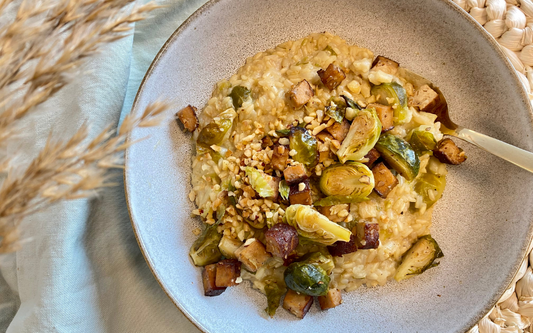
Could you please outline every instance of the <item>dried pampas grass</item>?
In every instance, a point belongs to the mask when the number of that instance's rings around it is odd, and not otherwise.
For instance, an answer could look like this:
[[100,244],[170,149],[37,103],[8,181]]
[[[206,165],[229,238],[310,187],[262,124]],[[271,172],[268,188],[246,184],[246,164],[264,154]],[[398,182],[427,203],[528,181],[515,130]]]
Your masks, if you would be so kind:
[[[11,0],[0,0],[0,73],[0,177],[0,220],[0,253],[15,251],[20,247],[20,224],[23,218],[61,200],[68,200],[92,196],[98,188],[110,185],[108,174],[109,169],[122,167],[122,152],[127,148],[126,137],[135,127],[153,126],[157,124],[163,111],[167,109],[167,104],[159,102],[149,105],[141,116],[127,116],[117,131],[107,128],[94,138],[89,139],[87,125],[82,126],[68,141],[57,140],[50,136],[44,148],[23,171],[15,173],[11,161],[17,156],[7,155],[7,146],[22,129],[21,120],[31,114],[39,111],[39,106],[66,85],[82,61],[96,52],[103,46],[124,37],[131,29],[131,23],[144,19],[146,14],[158,7],[153,3],[135,7],[133,0],[52,0],[15,2]],[[6,21],[5,12],[18,4],[15,17]]]

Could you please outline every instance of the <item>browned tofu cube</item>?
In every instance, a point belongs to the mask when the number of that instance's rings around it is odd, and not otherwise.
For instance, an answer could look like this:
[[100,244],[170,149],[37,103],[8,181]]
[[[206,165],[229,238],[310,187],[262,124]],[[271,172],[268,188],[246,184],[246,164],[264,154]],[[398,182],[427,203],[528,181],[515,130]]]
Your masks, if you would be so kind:
[[217,264],[206,265],[203,269],[202,274],[202,278],[204,290],[204,296],[217,296],[224,292],[226,288],[224,287],[216,287],[216,268]]
[[331,126],[326,129],[334,138],[340,142],[342,142],[347,135],[349,131],[350,127],[350,123],[345,119],[344,118],[342,123],[335,122],[335,123]]
[[[318,207],[319,212],[323,215],[327,217],[330,221],[337,222],[343,222],[345,218],[341,217],[340,217],[335,213],[344,209],[348,210],[349,208],[347,204],[339,204],[341,205],[330,206],[326,206]],[[332,210],[333,207],[333,212]]]
[[322,131],[316,135],[316,138],[322,142],[326,142],[326,139],[333,140],[334,140],[334,137],[325,130]]
[[394,75],[396,74],[399,66],[399,63],[396,62],[388,58],[381,56],[377,56],[373,62],[372,65],[372,69],[381,70],[381,71],[389,74]]
[[394,128],[393,117],[393,110],[391,106],[387,106],[382,104],[374,103],[368,105],[368,108],[374,108],[376,111],[378,118],[379,118],[382,125],[382,132],[385,132],[390,130]]
[[427,85],[423,85],[418,89],[415,92],[413,97],[409,99],[409,105],[417,108],[421,111],[427,112],[431,112],[433,108],[437,105],[440,99],[438,93],[431,88]]
[[216,264],[216,278],[215,283],[216,287],[229,287],[237,285],[236,280],[240,276],[241,272],[241,264],[238,260],[234,259],[226,259],[221,261]]
[[298,83],[293,85],[289,93],[289,97],[292,103],[295,108],[299,108],[304,105],[314,96],[314,92],[311,86],[307,80],[303,80]]
[[386,166],[381,162],[372,168],[372,172],[374,176],[375,184],[374,190],[383,198],[386,198],[390,192],[394,189],[394,187],[398,185],[398,180]]
[[297,230],[294,227],[284,223],[278,223],[272,227],[264,233],[266,241],[266,250],[276,257],[287,259],[290,253],[297,247],[299,242]]
[[271,162],[273,169],[281,171],[284,171],[287,165],[290,150],[288,146],[277,144],[273,146],[273,153],[272,157]]
[[237,258],[247,270],[251,272],[255,272],[261,267],[262,267],[265,263],[271,256],[266,250],[262,243],[256,239],[251,238],[247,240],[240,248],[235,251],[235,255]]
[[437,148],[433,151],[434,155],[440,162],[448,164],[457,165],[463,163],[467,158],[465,152],[460,148],[449,138],[445,138],[438,143]]
[[289,200],[291,205],[297,204],[308,205],[312,205],[313,201],[312,200],[310,184],[308,178],[299,183],[295,183],[290,185]]
[[333,245],[327,246],[329,253],[333,256],[342,256],[342,255],[354,252],[358,250],[357,245],[356,235],[352,233],[350,237],[350,241],[349,242],[339,241],[335,242]]
[[368,161],[364,163],[367,167],[371,168],[372,166],[375,162],[381,156],[379,152],[374,148],[372,148],[365,156],[365,158],[368,158]]
[[298,164],[287,167],[284,171],[283,171],[286,182],[290,185],[298,183],[308,178],[305,168],[303,164]]
[[197,116],[196,115],[197,108],[193,106],[189,105],[188,106],[179,111],[178,111],[176,115],[183,125],[188,131],[193,132],[198,126],[199,125]]
[[328,89],[333,90],[343,81],[346,77],[345,73],[337,66],[332,63],[325,70],[321,69],[317,72],[322,82]]
[[330,288],[325,296],[319,296],[318,299],[321,309],[321,310],[325,310],[333,308],[341,304],[342,304],[342,298],[341,291],[337,289],[331,288]]
[[374,249],[378,248],[379,244],[379,224],[375,223],[365,222],[358,222],[351,232],[356,234],[356,243],[358,249]]
[[284,298],[283,304],[283,308],[287,310],[298,318],[303,319],[309,310],[313,303],[313,297],[308,295],[300,294],[290,289],[289,289]]

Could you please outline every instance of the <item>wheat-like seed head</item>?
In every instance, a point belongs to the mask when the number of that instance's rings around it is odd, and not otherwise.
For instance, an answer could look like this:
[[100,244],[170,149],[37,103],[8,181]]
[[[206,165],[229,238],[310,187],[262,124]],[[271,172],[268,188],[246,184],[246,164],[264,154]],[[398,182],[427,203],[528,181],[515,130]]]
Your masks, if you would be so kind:
[[[14,157],[5,153],[7,145],[20,131],[19,120],[39,110],[39,106],[67,84],[69,79],[84,60],[95,53],[103,46],[124,37],[132,28],[131,24],[145,18],[146,14],[159,7],[153,3],[135,7],[133,0],[47,0],[36,2],[23,0],[14,19],[0,26],[0,176],[6,175],[0,182],[0,253],[19,249],[20,223],[23,218],[59,201],[88,197],[95,194],[99,188],[112,185],[108,171],[113,168],[121,168],[123,163],[122,153],[131,143],[125,141],[126,137],[134,128],[157,125],[161,115],[167,108],[166,104],[158,102],[152,104],[139,116],[128,115],[117,131],[108,126],[94,138],[89,138],[88,124],[83,125],[68,141],[56,140],[50,136],[45,146],[24,171],[16,174],[10,171],[10,162]],[[12,0],[0,0],[0,17],[9,4]]]

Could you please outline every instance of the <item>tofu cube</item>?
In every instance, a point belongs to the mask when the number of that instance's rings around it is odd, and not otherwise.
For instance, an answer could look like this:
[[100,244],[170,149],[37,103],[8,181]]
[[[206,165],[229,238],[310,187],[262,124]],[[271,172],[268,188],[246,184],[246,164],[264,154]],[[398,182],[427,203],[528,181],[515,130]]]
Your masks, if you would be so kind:
[[295,108],[299,108],[306,104],[314,95],[314,92],[311,86],[307,80],[303,80],[298,83],[293,85],[289,93],[289,97],[292,103]]
[[255,272],[261,267],[265,264],[265,263],[271,256],[266,250],[263,244],[259,241],[255,239],[248,239],[240,248],[235,251],[235,255],[242,264],[244,268],[251,272]]
[[379,118],[382,125],[382,132],[386,132],[394,128],[393,117],[393,111],[392,107],[377,103],[372,103],[374,104],[370,104],[366,107],[371,108],[375,108],[378,118]]
[[372,69],[380,70],[385,73],[393,75],[396,75],[397,72],[400,64],[390,59],[383,56],[377,56],[373,62],[372,65]]
[[449,138],[445,138],[438,143],[437,148],[433,151],[434,155],[440,162],[448,164],[457,165],[463,163],[467,158],[465,152],[460,148]]
[[313,303],[313,297],[311,296],[296,293],[294,290],[289,289],[284,298],[283,304],[283,308],[287,310],[298,318],[303,319],[309,310]]
[[337,66],[332,63],[325,70],[321,69],[317,72],[322,82],[328,89],[333,90],[343,81],[346,77],[345,73]]
[[286,182],[290,185],[299,183],[307,179],[309,179],[308,178],[304,165],[299,163],[300,164],[293,165],[288,167],[283,171]]
[[204,290],[204,296],[217,296],[221,294],[225,291],[226,287],[216,287],[216,268],[217,264],[206,265],[203,269],[202,274],[202,279]]
[[440,100],[438,93],[431,88],[427,85],[423,85],[418,89],[415,92],[413,97],[409,99],[409,105],[417,108],[421,111],[427,112],[431,112],[438,104]]
[[321,309],[321,310],[325,310],[333,308],[341,304],[342,304],[342,298],[341,291],[337,289],[331,288],[330,288],[325,296],[319,296],[318,299]]
[[291,205],[296,204],[308,205],[312,205],[313,201],[312,200],[310,184],[308,178],[298,183],[290,185],[289,200]]
[[329,150],[325,150],[327,151],[320,151],[319,154],[319,163],[321,163],[325,161],[330,158],[331,158],[331,151]]
[[362,222],[358,222],[352,231],[356,236],[356,244],[358,249],[374,249],[378,248],[379,244],[379,223]]
[[199,125],[197,116],[196,115],[197,108],[193,106],[189,105],[188,106],[179,111],[178,111],[176,115],[183,125],[189,132],[193,132],[198,126]]
[[271,163],[271,164],[274,170],[284,171],[287,165],[287,163],[289,156],[290,149],[289,146],[277,144],[273,146],[273,153]]
[[267,176],[269,176],[264,178],[268,181],[268,185],[274,190],[274,195],[270,197],[266,198],[276,202],[278,202],[277,201],[279,197],[279,184],[281,180],[281,178],[279,177],[275,177],[267,175]]
[[316,135],[316,138],[322,142],[326,142],[326,139],[328,139],[332,141],[334,138],[328,131],[324,130],[322,131]]
[[241,264],[238,260],[234,259],[226,259],[221,261],[216,264],[216,276],[215,283],[216,287],[229,287],[237,285],[236,281],[239,276],[240,278],[241,270]]
[[344,140],[348,133],[350,128],[350,123],[345,119],[344,118],[342,123],[335,122],[335,123],[331,126],[325,129],[334,137],[334,138],[340,142]]
[[358,250],[357,243],[356,235],[353,233],[350,237],[350,241],[349,242],[339,241],[335,242],[333,245],[327,246],[327,248],[329,252],[332,256],[336,256],[339,257],[345,254],[356,252]]
[[299,241],[298,234],[294,227],[284,223],[278,223],[269,229],[265,232],[266,246],[266,250],[276,257],[287,259],[289,255],[298,245]]
[[236,259],[235,252],[243,243],[238,239],[234,239],[227,236],[223,236],[220,241],[218,246],[220,251],[224,257],[232,259]]
[[363,157],[368,159],[368,161],[364,163],[367,167],[371,168],[372,166],[375,162],[381,156],[379,152],[374,148],[373,148]]
[[398,180],[386,166],[381,162],[372,168],[372,172],[375,180],[375,185],[374,189],[382,198],[386,198],[391,191],[398,185]]

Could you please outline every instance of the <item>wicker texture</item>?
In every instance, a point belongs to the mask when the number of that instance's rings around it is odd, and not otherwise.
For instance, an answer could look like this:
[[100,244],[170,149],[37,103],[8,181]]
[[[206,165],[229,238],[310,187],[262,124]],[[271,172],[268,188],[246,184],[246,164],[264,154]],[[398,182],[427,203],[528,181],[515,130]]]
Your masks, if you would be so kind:
[[[533,104],[533,95],[532,91],[533,81],[533,0],[452,0],[466,11],[478,22],[496,39],[504,53],[509,57]],[[469,333],[512,333],[533,332],[533,253],[530,246],[530,254],[524,261],[511,286],[500,299],[496,305]]]

